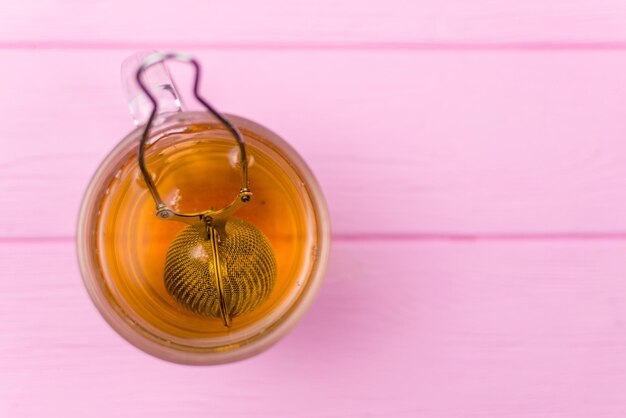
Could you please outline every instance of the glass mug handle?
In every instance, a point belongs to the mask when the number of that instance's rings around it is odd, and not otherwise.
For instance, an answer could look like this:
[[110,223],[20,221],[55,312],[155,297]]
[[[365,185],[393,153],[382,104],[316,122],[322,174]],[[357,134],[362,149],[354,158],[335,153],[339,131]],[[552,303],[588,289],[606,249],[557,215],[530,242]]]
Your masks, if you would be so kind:
[[[145,59],[157,51],[141,51],[126,58],[123,62],[121,68],[121,81],[123,94],[127,102],[132,119],[136,127],[146,123],[153,109],[153,105],[137,83],[136,78],[137,69],[142,65]],[[158,109],[159,114],[185,111],[184,105],[167,67],[164,62],[159,62],[151,66],[149,70],[144,73],[143,78],[146,85],[155,97],[159,104]]]
[[[138,163],[144,179],[156,206],[156,214],[159,218],[178,221],[194,225],[200,222],[213,222],[223,226],[232,213],[250,201],[253,194],[249,191],[247,154],[243,136],[235,126],[203,98],[199,94],[200,66],[196,59],[186,54],[148,52],[144,51],[131,56],[122,63],[122,85],[129,104],[130,112],[136,126],[144,125],[138,151]],[[193,93],[197,101],[227,129],[235,140],[239,148],[239,161],[241,169],[241,188],[232,203],[219,210],[211,210],[190,214],[178,213],[167,206],[161,197],[145,163],[144,154],[152,126],[160,123],[157,116],[183,111],[180,96],[165,64],[167,60],[190,63],[195,69],[195,76],[193,84]]]

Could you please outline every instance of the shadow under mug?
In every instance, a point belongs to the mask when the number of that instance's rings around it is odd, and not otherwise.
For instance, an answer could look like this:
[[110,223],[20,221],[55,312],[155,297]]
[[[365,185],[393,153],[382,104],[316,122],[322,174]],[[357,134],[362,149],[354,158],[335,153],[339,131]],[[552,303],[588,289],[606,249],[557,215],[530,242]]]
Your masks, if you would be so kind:
[[[79,215],[77,242],[78,258],[84,283],[93,302],[104,318],[118,333],[135,346],[159,358],[183,364],[216,364],[239,360],[261,352],[284,336],[297,322],[311,305],[324,277],[330,246],[329,216],[321,189],[307,165],[291,146],[274,133],[254,122],[231,114],[225,117],[241,131],[249,155],[248,168],[253,200],[237,215],[259,228],[268,238],[276,254],[277,278],[270,297],[252,312],[235,318],[231,328],[225,328],[219,318],[204,317],[182,307],[168,294],[163,283],[163,272],[168,246],[185,225],[156,218],[154,203],[140,173],[137,158],[138,145],[144,130],[140,123],[145,117],[145,102],[142,110],[140,94],[126,76],[126,92],[137,127],[116,146],[100,165],[88,186]],[[148,86],[164,93],[159,99],[161,111],[152,126],[145,153],[146,163],[166,203],[172,207],[193,210],[208,209],[207,205],[220,207],[237,189],[237,147],[227,131],[210,113],[185,111],[167,69],[160,63],[149,73]],[[132,57],[123,68],[123,77],[136,70],[138,60],[145,59],[145,53]]]

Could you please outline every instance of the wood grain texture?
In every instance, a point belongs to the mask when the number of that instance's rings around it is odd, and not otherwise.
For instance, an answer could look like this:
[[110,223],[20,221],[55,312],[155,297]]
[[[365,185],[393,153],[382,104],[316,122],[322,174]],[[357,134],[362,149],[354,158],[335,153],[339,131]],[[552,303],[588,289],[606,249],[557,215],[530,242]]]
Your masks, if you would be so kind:
[[[626,112],[626,54],[614,51],[560,52],[452,52],[234,51],[194,51],[205,66],[204,93],[221,109],[254,119],[282,135],[300,152],[318,176],[328,199],[335,233],[344,236],[376,234],[480,236],[518,234],[623,234],[626,230],[626,124],[623,117]],[[113,51],[0,51],[0,60],[11,63],[0,82],[0,88],[7,97],[0,104],[4,122],[0,127],[4,147],[0,157],[0,237],[68,237],[74,235],[77,212],[86,184],[100,161],[132,127],[119,87],[119,64],[130,51]]]
[[73,243],[54,242],[0,246],[1,268],[0,290],[5,300],[0,305],[0,415],[10,417],[124,416],[333,417],[618,417],[626,415],[626,402],[623,389],[626,384],[626,263],[626,242],[561,242],[549,243],[524,242],[504,243],[379,242],[375,243],[341,242],[335,245],[327,281],[313,309],[289,336],[264,354],[244,362],[216,367],[186,367],[167,363],[145,355],[122,340],[99,317],[81,285]]
[[626,4],[619,0],[529,0],[521,2],[482,0],[404,0],[336,1],[277,0],[260,2],[251,0],[216,1],[179,0],[175,3],[165,0],[130,2],[118,0],[75,1],[65,0],[32,0],[24,4],[7,1],[0,3],[0,41],[9,46],[79,46],[144,45],[160,47],[164,44],[185,45],[236,44],[240,45],[347,44],[362,44],[392,47],[416,47],[437,43],[511,43],[545,42],[626,43]]

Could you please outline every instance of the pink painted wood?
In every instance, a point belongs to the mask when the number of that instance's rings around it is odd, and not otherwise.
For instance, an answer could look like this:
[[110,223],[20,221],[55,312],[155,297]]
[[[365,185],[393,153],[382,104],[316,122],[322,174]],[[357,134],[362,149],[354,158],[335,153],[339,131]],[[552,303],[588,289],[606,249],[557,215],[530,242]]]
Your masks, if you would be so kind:
[[624,44],[626,40],[626,4],[619,0],[536,0],[497,2],[490,0],[374,0],[363,1],[329,0],[215,1],[179,0],[174,3],[164,0],[129,2],[117,0],[71,1],[31,0],[25,5],[5,1],[0,4],[0,40],[7,46],[111,47],[120,45],[186,47],[190,45],[253,46],[271,44],[280,47],[305,44],[309,46],[334,45],[341,43],[357,44],[362,46],[381,45],[392,47],[430,46],[442,42],[460,44],[484,43],[493,44],[511,43],[541,46],[545,41],[570,44]]
[[179,366],[151,358],[124,342],[101,319],[81,287],[71,242],[49,242],[0,245],[3,268],[1,316],[0,415],[9,417],[72,416],[228,417],[233,416],[294,417],[457,417],[476,416],[513,417],[622,417],[626,412],[623,389],[626,385],[626,262],[626,242],[397,242],[336,242],[327,282],[310,314],[287,338],[261,356],[240,363],[216,367]]
[[[626,143],[626,3],[615,0],[495,2],[489,1],[249,1],[211,2],[190,0],[149,2],[38,0],[0,3],[0,137],[0,295],[0,417],[216,416],[221,417],[574,417],[623,418],[626,414]],[[119,64],[126,55],[144,47],[171,48],[195,53],[205,66],[204,91],[219,108],[257,120],[278,132],[298,149],[316,172],[328,197],[334,228],[334,249],[327,281],[312,311],[290,335],[267,353],[240,363],[216,367],[181,367],[149,357],[124,342],[101,319],[82,288],[73,241],[77,211],[85,186],[98,163],[131,126],[119,88]]]
[[[336,235],[414,235],[603,234],[626,233],[626,201],[622,197],[626,188],[626,83],[626,55],[616,51],[474,52],[288,51],[194,51],[205,64],[204,92],[222,109],[254,119],[280,133],[299,150],[318,175],[328,199]],[[19,51],[0,51],[0,60],[14,64],[0,81],[0,89],[9,99],[0,101],[4,136],[9,141],[0,156],[0,202],[3,208],[0,237],[72,237],[83,189],[102,158],[132,127],[119,86],[119,64],[130,51]],[[55,210],[41,210],[42,202],[53,202]]]

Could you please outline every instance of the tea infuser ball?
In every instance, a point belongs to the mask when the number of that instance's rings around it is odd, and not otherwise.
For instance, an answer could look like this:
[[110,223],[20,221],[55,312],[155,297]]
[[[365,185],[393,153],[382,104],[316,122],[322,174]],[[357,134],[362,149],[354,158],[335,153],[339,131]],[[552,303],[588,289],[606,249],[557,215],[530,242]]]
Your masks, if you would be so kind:
[[208,240],[195,226],[188,226],[179,233],[169,247],[167,255],[164,278],[166,289],[175,300],[186,308],[198,314],[213,317],[222,317],[222,308],[230,318],[252,311],[267,299],[274,286],[276,275],[276,263],[273,251],[268,240],[262,232],[252,224],[233,217],[226,224],[225,238],[210,235]]
[[[152,104],[152,111],[146,124],[139,144],[138,157],[139,167],[149,191],[156,204],[156,216],[161,219],[182,222],[189,225],[178,233],[168,248],[165,264],[164,279],[165,288],[175,301],[186,309],[203,316],[221,318],[225,327],[230,327],[232,318],[250,312],[267,300],[275,284],[277,273],[275,254],[268,239],[255,225],[233,216],[236,211],[251,201],[253,195],[249,188],[247,152],[244,140],[239,130],[198,94],[200,68],[198,62],[190,56],[179,54],[155,54],[140,66],[136,74],[137,82]],[[145,148],[158,108],[157,101],[142,80],[142,73],[153,65],[170,59],[188,62],[195,67],[194,96],[231,134],[239,147],[239,165],[241,169],[241,187],[233,202],[221,210],[211,210],[190,214],[177,213],[163,202],[145,162]]]

